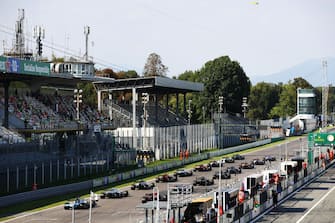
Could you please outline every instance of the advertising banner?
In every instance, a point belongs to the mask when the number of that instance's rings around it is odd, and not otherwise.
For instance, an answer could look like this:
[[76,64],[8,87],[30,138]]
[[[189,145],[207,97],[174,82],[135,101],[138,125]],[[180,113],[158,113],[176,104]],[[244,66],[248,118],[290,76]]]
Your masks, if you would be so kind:
[[21,60],[21,73],[26,74],[42,76],[49,76],[50,74],[50,67],[48,63],[38,62],[33,61]]
[[15,58],[7,58],[6,68],[7,72],[12,73],[19,73],[20,71],[20,60]]
[[6,71],[6,64],[7,58],[3,57],[0,56],[0,71]]

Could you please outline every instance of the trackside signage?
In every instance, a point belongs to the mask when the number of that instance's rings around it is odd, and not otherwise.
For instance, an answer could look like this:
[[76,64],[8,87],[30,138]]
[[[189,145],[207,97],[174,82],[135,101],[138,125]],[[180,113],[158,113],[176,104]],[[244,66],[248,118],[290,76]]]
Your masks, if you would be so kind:
[[22,60],[15,58],[9,58],[0,56],[0,71],[11,73],[25,74],[30,75],[45,76],[49,76],[50,74],[50,68],[49,63],[39,62],[26,60]]
[[14,73],[20,73],[20,60],[15,58],[8,58],[6,62],[6,68],[7,72]]
[[308,139],[309,143],[309,146],[331,146],[335,145],[335,133],[309,133]]
[[43,76],[49,76],[50,74],[50,67],[48,63],[37,62],[33,61],[29,61],[21,60],[21,72],[24,74],[36,75]]
[[1,57],[0,55],[0,71],[6,71],[6,58],[5,57]]

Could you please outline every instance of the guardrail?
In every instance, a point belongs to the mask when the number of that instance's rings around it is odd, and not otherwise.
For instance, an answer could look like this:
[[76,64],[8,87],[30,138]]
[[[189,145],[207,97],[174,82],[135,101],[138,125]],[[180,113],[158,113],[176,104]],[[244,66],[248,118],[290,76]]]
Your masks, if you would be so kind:
[[162,171],[180,167],[184,165],[215,157],[256,147],[270,143],[271,141],[270,139],[255,142],[241,145],[216,151],[203,154],[199,154],[195,156],[189,157],[188,159],[176,161],[171,161],[173,162],[158,165],[153,167],[145,167],[138,169],[108,176],[103,177],[78,183],[71,184],[58,186],[26,192],[0,197],[0,207],[4,207],[15,204],[30,201],[49,197],[53,196],[57,196],[77,191],[84,190],[88,191],[95,187],[106,185],[124,180],[132,179],[133,178]]
[[65,185],[47,188],[40,189],[32,191],[15,194],[6,196],[0,197],[0,207],[5,207],[7,206],[25,202],[30,201],[41,199],[48,197],[63,195],[65,194],[74,192],[87,189],[92,188],[92,181],[90,180],[88,181],[87,181]]

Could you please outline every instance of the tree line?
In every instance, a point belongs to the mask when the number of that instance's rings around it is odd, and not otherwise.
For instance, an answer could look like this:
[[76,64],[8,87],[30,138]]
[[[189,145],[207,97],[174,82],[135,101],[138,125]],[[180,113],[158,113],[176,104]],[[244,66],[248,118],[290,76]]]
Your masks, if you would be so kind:
[[[296,77],[286,83],[270,83],[262,82],[252,85],[250,80],[239,63],[239,62],[231,60],[229,56],[222,56],[206,62],[199,70],[191,71],[186,71],[178,76],[173,76],[174,79],[204,83],[204,91],[199,93],[187,93],[186,98],[187,101],[191,100],[192,119],[192,123],[202,123],[210,120],[213,116],[212,114],[219,110],[219,97],[223,97],[223,107],[224,111],[232,114],[242,113],[242,98],[247,97],[247,101],[248,107],[246,115],[249,120],[257,120],[270,119],[282,117],[293,116],[296,114],[297,93],[297,88],[310,89],[314,89],[317,96],[317,114],[321,114],[321,93],[322,89],[319,87],[314,87],[306,80],[301,77]],[[151,53],[148,57],[143,70],[143,76],[166,76],[168,71],[168,67],[164,65],[160,56],[155,53]],[[118,79],[141,77],[135,70],[115,72],[112,69],[96,70],[97,75]],[[327,111],[333,111],[333,106],[335,103],[334,92],[334,88],[330,88],[328,103],[330,105]],[[121,93],[116,97],[120,100],[131,100],[131,93]],[[169,108],[176,110],[176,96],[170,96],[169,101]],[[96,97],[92,96],[92,90],[86,89],[88,92],[87,96],[92,103],[95,103]],[[182,97],[180,98],[178,107],[182,109]],[[182,114],[182,110],[179,110],[180,114]]]

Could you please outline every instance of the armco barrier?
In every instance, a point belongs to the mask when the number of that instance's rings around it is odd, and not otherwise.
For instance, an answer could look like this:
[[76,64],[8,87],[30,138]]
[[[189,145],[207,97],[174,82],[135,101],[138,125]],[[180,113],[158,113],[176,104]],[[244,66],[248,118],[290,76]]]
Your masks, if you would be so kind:
[[89,192],[92,188],[97,187],[108,184],[117,182],[123,180],[127,180],[136,177],[161,171],[179,167],[183,166],[184,164],[188,164],[196,162],[217,156],[220,156],[231,153],[245,150],[251,148],[267,144],[271,142],[269,138],[268,140],[264,140],[237,146],[216,151],[205,154],[199,154],[182,161],[176,161],[169,163],[162,164],[155,167],[145,167],[127,172],[95,179],[83,182],[53,187],[42,189],[11,195],[0,197],[0,207],[3,207],[15,204],[44,198],[52,196],[56,196],[82,190],[86,190]]
[[241,145],[233,147],[227,148],[220,150],[208,153],[210,157],[215,157],[224,155],[232,153],[241,151],[252,148],[260,146],[271,143],[271,139],[265,139],[267,140],[258,141],[251,143]]
[[3,207],[16,204],[34,200],[46,198],[47,197],[63,195],[65,194],[88,189],[92,188],[92,180],[88,181],[60,186],[55,187],[40,189],[33,191],[25,192],[17,194],[0,197],[0,207]]

